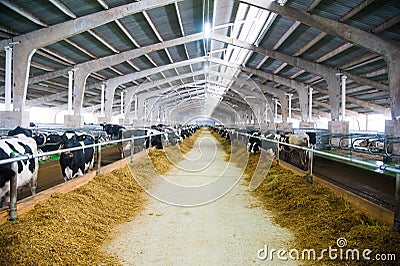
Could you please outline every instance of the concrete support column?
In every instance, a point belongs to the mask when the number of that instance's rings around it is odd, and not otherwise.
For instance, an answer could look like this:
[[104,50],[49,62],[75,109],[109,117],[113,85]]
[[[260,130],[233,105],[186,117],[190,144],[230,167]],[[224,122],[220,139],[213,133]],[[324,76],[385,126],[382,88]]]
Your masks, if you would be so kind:
[[275,104],[274,111],[274,123],[277,123],[278,117],[278,99],[274,98],[273,100]]
[[310,123],[312,120],[312,94],[313,90],[310,86],[309,91],[309,110],[308,119]]
[[5,49],[6,54],[5,69],[5,110],[8,111],[12,111],[11,105],[12,79],[12,58],[13,50],[12,46],[6,46]]
[[82,109],[84,97],[84,92],[86,80],[90,72],[83,68],[80,68],[79,70],[74,73],[74,77],[73,92],[74,96],[73,105],[73,114],[64,116],[64,125],[67,127],[83,127],[84,122],[84,118],[82,114]]
[[137,119],[137,117],[132,117],[131,110],[132,99],[134,98],[134,94],[136,98],[135,90],[129,88],[125,90],[124,97],[124,123],[132,123],[136,121]]
[[137,119],[138,105],[138,97],[135,93],[134,97],[135,105],[134,110],[135,114],[135,118]]
[[73,85],[74,71],[70,70],[69,72],[68,70],[68,114],[72,114],[73,110],[72,111],[73,101]]
[[[400,137],[400,120],[386,120],[385,123],[385,135],[389,137]],[[397,141],[388,141],[387,146],[388,153],[393,154],[400,154],[400,143]],[[396,163],[400,163],[400,161],[397,157],[397,160],[393,160],[392,158],[387,158],[385,159],[391,160]]]
[[[398,50],[385,59],[388,64],[389,72],[388,74],[390,90],[391,106],[391,112],[392,120],[387,120],[385,123],[385,134],[391,136],[400,137],[400,50]],[[388,141],[388,152],[395,154],[400,154],[400,143],[396,142]],[[399,161],[394,161],[397,163]]]
[[[14,103],[13,107],[14,111],[19,112],[23,112],[25,108],[26,97],[28,82],[29,72],[31,59],[33,55],[36,51],[36,49],[31,49],[24,45],[17,45],[13,47],[13,83]],[[21,126],[27,126],[26,124]]]
[[268,116],[268,111],[269,107],[268,109],[269,105],[267,101],[265,104],[265,122],[267,125],[269,117]]
[[75,97],[74,100],[74,106],[73,104],[74,110],[74,114],[77,115],[81,115],[84,98],[84,94],[86,81],[88,76],[89,76],[90,71],[89,71],[84,68],[80,68],[76,73],[75,71],[74,92]]
[[106,122],[111,122],[112,112],[113,103],[115,91],[117,87],[117,85],[115,84],[107,84],[107,86],[105,92],[105,118]]
[[13,48],[12,69],[12,80],[13,102],[13,111],[6,111],[1,115],[1,119],[5,119],[1,123],[2,128],[13,128],[17,126],[28,127],[29,125],[29,113],[25,111],[25,106],[29,72],[31,59],[33,55],[36,50],[26,46],[20,44],[16,44]]
[[105,99],[105,84],[103,84],[105,83],[101,84],[101,108],[100,115],[103,116],[104,116]]
[[342,90],[341,94],[342,96],[341,101],[342,117],[342,121],[345,121],[345,113],[346,97],[346,82],[347,76],[345,75],[344,74],[341,78],[341,86]]
[[156,104],[158,100],[158,97],[147,98],[146,110],[147,108],[147,114],[146,121],[147,121],[151,123],[155,122],[157,117],[157,112],[158,108],[156,108]]
[[400,50],[396,50],[398,51],[394,53],[386,60],[388,64],[388,71],[389,69],[388,75],[390,91],[391,105],[391,112],[392,120],[400,120]]
[[334,121],[339,121],[340,97],[340,80],[335,74],[331,74],[326,76],[325,75],[326,82],[327,80],[329,95],[329,101],[331,109],[331,120]]
[[288,117],[288,121],[290,124],[292,117],[292,98],[293,94],[286,93],[285,95],[289,96],[288,97],[288,111],[289,109]]
[[288,121],[288,102],[287,102],[285,94],[281,94],[280,96],[279,94],[279,99],[281,106],[282,122],[286,124]]
[[301,87],[303,88],[298,88],[297,91],[299,95],[299,101],[300,105],[301,117],[302,122],[307,122],[308,120],[308,92],[307,87]]
[[120,101],[120,110],[122,116],[124,113],[124,91],[122,90],[121,89],[120,98],[121,96]]
[[102,83],[101,86],[101,96],[100,111],[100,115],[96,118],[98,119],[98,123],[110,123],[111,121],[111,115],[107,118],[105,114],[105,107],[106,95],[105,97],[107,87],[105,83]]
[[145,98],[142,94],[142,96],[138,95],[140,96],[137,96],[138,100],[137,119],[138,121],[142,121],[144,119],[145,115],[145,108],[144,110],[145,104]]

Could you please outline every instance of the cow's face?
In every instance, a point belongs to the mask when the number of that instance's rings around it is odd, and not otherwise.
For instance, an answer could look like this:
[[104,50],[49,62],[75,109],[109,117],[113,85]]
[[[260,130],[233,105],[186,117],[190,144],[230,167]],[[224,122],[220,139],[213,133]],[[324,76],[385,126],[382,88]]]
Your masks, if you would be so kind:
[[36,135],[32,138],[34,138],[38,146],[39,145],[44,145],[46,141],[46,136],[43,134],[38,134],[40,135]]
[[80,146],[80,144],[76,134],[74,133],[68,133],[67,132],[63,134],[60,147],[62,149],[66,149]]

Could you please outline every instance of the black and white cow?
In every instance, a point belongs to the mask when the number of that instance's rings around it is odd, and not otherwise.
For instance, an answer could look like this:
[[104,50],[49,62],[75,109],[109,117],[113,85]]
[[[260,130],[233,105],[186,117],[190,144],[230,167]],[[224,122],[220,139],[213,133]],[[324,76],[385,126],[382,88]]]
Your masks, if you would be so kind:
[[[0,165],[0,201],[5,195],[5,202],[9,203],[9,193],[11,177],[16,173],[17,177],[17,187],[21,187],[29,183],[33,195],[36,191],[37,177],[39,165],[38,162],[38,158],[33,158],[35,159],[23,160],[13,164],[9,163]],[[36,143],[32,136],[31,130],[18,127],[8,133],[9,137],[0,139],[0,160],[11,158],[14,155],[24,154],[37,155],[38,152]]]
[[163,139],[165,139],[165,135],[161,131],[154,129],[147,129],[146,131],[146,135],[148,136],[146,139],[146,148],[152,147],[156,147],[156,149],[163,149]]
[[113,139],[117,139],[119,138],[119,134],[120,130],[125,128],[126,127],[114,124],[103,124],[102,126],[104,131],[106,132],[108,137],[111,141]]
[[44,152],[55,151],[59,149],[61,145],[62,137],[62,136],[57,133],[52,133],[54,132],[49,133],[45,132],[41,132],[34,135],[34,139],[35,139],[38,146],[38,149],[42,150]]
[[32,130],[18,126],[14,129],[9,131],[7,135],[10,136],[15,136],[21,134],[26,135],[24,136],[31,137],[32,139],[33,133],[32,135]]
[[164,138],[167,144],[174,146],[181,142],[183,139],[178,132],[178,130],[170,126],[161,124],[157,124],[159,125],[155,125],[151,126],[151,128],[159,131],[164,133]]
[[251,133],[247,144],[247,151],[253,153],[257,153],[261,151],[261,147],[262,143],[260,138],[261,136],[261,132],[258,131],[250,133]]
[[62,136],[61,145],[60,149],[65,149],[77,147],[82,147],[83,149],[72,151],[62,152],[59,159],[62,171],[63,176],[65,181],[80,176],[89,171],[93,168],[94,160],[94,147],[84,147],[95,143],[93,136],[85,133],[79,133],[72,131],[66,131]]
[[[133,140],[133,152],[144,149],[146,145],[147,129],[139,128],[123,128],[119,130],[119,134],[118,139],[122,140],[123,139],[129,139],[131,138],[143,136],[143,138],[138,138]],[[122,158],[129,156],[131,148],[131,140],[127,140],[127,141],[118,142],[118,144],[117,145]]]
[[[276,135],[276,139],[280,142],[286,143],[303,147],[309,147],[309,136],[305,133],[302,133],[298,134],[278,134]],[[291,162],[291,158],[294,152],[298,152],[300,160],[301,167],[304,169],[308,168],[307,167],[307,151],[293,147],[292,147],[282,144],[279,145],[280,151],[284,152],[285,156],[284,160],[290,163]]]

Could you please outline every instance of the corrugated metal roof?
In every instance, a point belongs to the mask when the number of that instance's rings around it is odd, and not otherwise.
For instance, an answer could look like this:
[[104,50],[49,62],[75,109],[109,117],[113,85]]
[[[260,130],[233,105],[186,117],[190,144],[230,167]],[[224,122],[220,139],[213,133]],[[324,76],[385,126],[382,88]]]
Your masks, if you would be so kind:
[[[114,48],[119,52],[137,49],[135,42],[142,47],[202,32],[204,18],[214,22],[215,32],[227,36],[232,35],[232,26],[239,11],[240,2],[231,0],[197,1],[186,0],[145,11],[149,19],[141,12],[118,19],[120,25],[113,21],[91,30],[105,41],[101,41],[86,31],[49,45],[33,55],[30,71],[30,77],[36,77],[85,62],[116,54]],[[294,22],[292,19],[278,15],[261,40],[259,46],[268,49],[274,49],[288,55],[294,55],[311,62],[315,62],[338,69],[352,61],[367,55],[370,51],[355,45],[324,59],[319,59],[348,42],[340,38],[328,35],[300,53],[305,46],[322,32],[318,29],[301,24],[277,47],[277,42],[283,38]],[[147,55],[131,59],[131,63],[121,62],[111,68],[107,68],[91,74],[87,79],[87,85],[101,82],[104,78],[108,79],[169,64],[208,55],[221,59],[225,58],[226,49],[229,44],[225,42],[201,40],[169,47],[165,50],[151,51]],[[374,1],[343,22],[368,32],[400,15],[400,1]],[[314,9],[308,10],[314,0],[290,0],[285,4],[294,8],[337,21],[364,1],[356,0],[321,1]],[[0,41],[21,34],[35,31],[45,27],[28,19],[0,3]],[[14,0],[12,1],[49,26],[73,20],[48,1],[34,0],[30,1]],[[260,70],[266,72],[308,83],[315,78],[316,74],[301,71],[299,67],[287,65],[277,73],[283,62],[270,57],[261,65]],[[372,60],[369,64],[367,60],[354,63],[349,71],[360,76],[367,75],[368,79],[388,84],[387,70],[387,66],[383,59]],[[65,91],[68,83],[67,77],[59,76],[29,86],[27,100]],[[74,1],[70,0],[58,0],[78,17],[84,16],[105,10],[97,1],[91,0]],[[156,81],[205,69],[205,63],[198,63],[191,66],[185,66],[151,75],[150,79]],[[400,25],[396,22],[393,26],[376,32],[377,35],[395,41],[400,41]],[[253,53],[242,65],[256,70],[265,55]],[[274,86],[286,91],[294,90],[254,75],[250,78],[258,83],[264,82],[269,86]],[[128,0],[106,0],[109,8],[117,7],[132,2]],[[148,78],[141,78],[134,81],[128,81],[121,85],[125,87],[150,82]],[[95,88],[87,94],[94,103],[98,102],[100,93],[99,89]],[[4,52],[0,64],[0,86],[4,89]],[[205,75],[169,82],[178,86],[185,82],[191,82],[195,79],[202,79]],[[383,101],[376,95],[369,100],[378,105],[387,105],[387,101]],[[361,99],[368,98],[368,91],[353,94]],[[314,84],[321,87],[326,87],[326,81],[320,80]],[[233,27],[243,29],[243,25],[240,21]],[[354,87],[364,85],[349,81]],[[242,14],[243,18],[250,12],[249,8]],[[248,77],[249,73],[242,73],[238,76]],[[169,88],[164,83],[160,88]],[[65,99],[54,103],[65,103]],[[153,22],[156,31],[151,27]],[[226,68],[232,73],[232,68]],[[388,92],[381,92],[384,96]]]

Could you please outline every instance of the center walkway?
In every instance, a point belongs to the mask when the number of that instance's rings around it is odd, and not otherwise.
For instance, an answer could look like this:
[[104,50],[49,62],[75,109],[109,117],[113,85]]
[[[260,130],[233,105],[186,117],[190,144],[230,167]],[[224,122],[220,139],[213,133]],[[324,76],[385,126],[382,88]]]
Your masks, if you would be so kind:
[[294,261],[280,261],[275,257],[273,261],[263,261],[258,258],[257,251],[267,245],[269,249],[292,249],[288,244],[292,237],[289,232],[272,224],[269,213],[259,208],[259,202],[250,195],[241,177],[242,173],[240,169],[225,161],[225,153],[220,145],[208,131],[202,131],[195,144],[195,148],[186,155],[186,159],[180,162],[164,176],[160,176],[158,181],[150,191],[149,201],[144,211],[131,222],[118,227],[115,233],[115,239],[105,247],[107,251],[117,255],[125,265],[246,265],[253,264],[294,265]]

